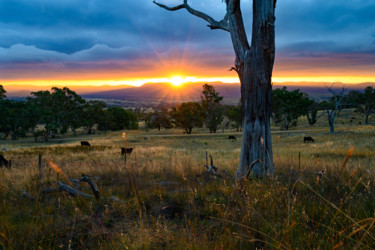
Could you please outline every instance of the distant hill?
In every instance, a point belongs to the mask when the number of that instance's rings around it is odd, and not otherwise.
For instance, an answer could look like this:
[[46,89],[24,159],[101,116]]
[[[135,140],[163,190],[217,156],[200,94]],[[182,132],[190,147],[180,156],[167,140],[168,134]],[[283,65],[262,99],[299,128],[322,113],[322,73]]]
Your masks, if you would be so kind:
[[[6,95],[13,98],[16,97],[26,97],[31,95],[31,92],[36,92],[41,90],[46,91],[44,90],[48,90],[50,91],[53,86],[54,85],[48,86],[26,85],[11,85],[5,84],[3,86],[7,92]],[[101,85],[99,86],[69,86],[70,89],[74,91],[78,94],[80,95],[93,93],[105,91],[112,89],[116,89],[120,87],[118,86],[105,85]],[[131,87],[135,87],[134,86],[126,85],[122,85],[121,88]],[[61,88],[63,86],[57,86]]]
[[[201,95],[203,83],[188,83],[180,87],[175,87],[169,83],[148,83],[138,87],[134,87],[122,88],[114,90],[97,92],[82,95],[86,98],[114,99],[134,101],[151,100],[164,100],[164,102],[173,102],[192,101],[199,100]],[[298,86],[295,82],[292,86],[288,83],[278,83],[273,86],[273,88],[280,88],[286,85],[288,90],[292,90],[299,89],[313,98],[319,98],[329,96],[331,95],[327,90],[328,84],[323,83],[316,86]],[[240,99],[240,84],[228,83],[214,82],[216,83],[208,83],[214,86],[217,91],[226,99]],[[338,83],[333,86],[334,91],[339,91],[344,86],[348,91],[353,90],[363,90],[366,86],[371,86],[375,87],[375,83],[366,83],[346,85]]]
[[[83,97],[88,98],[96,98],[128,100],[139,100],[162,99],[172,101],[181,101],[196,100],[200,99],[202,88],[203,83],[187,83],[182,86],[176,87],[169,83],[147,83],[139,87],[132,87],[106,91],[97,92],[88,94],[84,94]],[[217,83],[209,83],[214,86],[216,90],[225,98],[239,98],[240,92],[239,84]]]
[[[75,91],[84,98],[92,99],[111,100],[120,100],[132,103],[131,106],[148,105],[158,103],[172,104],[190,101],[196,101],[200,100],[203,82],[195,82],[193,83],[186,83],[181,86],[176,87],[169,83],[147,83],[139,87],[129,86],[125,85],[121,86],[93,86],[89,87],[75,86],[69,88]],[[292,90],[299,89],[303,92],[307,93],[312,98],[319,99],[329,97],[330,93],[326,90],[330,83],[311,83],[303,82],[299,83],[293,82],[286,82],[284,83],[275,83],[273,88],[279,88],[283,86],[287,86],[288,90]],[[240,97],[240,85],[235,83],[229,83],[213,82],[208,84],[213,85],[218,92],[224,97],[224,104],[233,104],[237,103]],[[31,91],[48,90],[52,87],[39,88],[35,86],[25,86],[25,89],[18,87],[12,90],[12,86],[4,86],[7,91],[7,96],[12,98],[17,97],[24,97],[29,96]],[[375,83],[369,82],[368,83],[352,84],[335,83],[334,88],[337,92],[344,86],[348,91],[353,90],[363,90],[366,86],[371,86],[375,87]]]

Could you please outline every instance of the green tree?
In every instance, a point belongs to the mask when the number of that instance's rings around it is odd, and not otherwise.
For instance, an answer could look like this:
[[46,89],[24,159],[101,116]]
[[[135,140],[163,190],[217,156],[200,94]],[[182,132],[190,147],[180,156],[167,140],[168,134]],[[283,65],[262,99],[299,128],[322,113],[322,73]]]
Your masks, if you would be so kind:
[[355,104],[355,111],[361,114],[365,119],[365,124],[368,124],[368,120],[370,115],[374,113],[375,113],[375,90],[373,87],[369,86],[365,88],[363,93],[362,93],[358,91],[352,91],[348,93],[348,99]]
[[272,97],[273,103],[272,107],[274,115],[274,119],[277,123],[281,123],[281,129],[288,130],[292,126],[296,126],[298,118],[303,115],[307,114],[307,108],[314,102],[309,99],[307,94],[302,92],[298,89],[293,91],[288,91],[285,86],[280,89],[276,89],[272,91]]
[[232,126],[238,131],[242,126],[242,122],[241,107],[241,103],[238,104],[240,105],[235,106],[231,106],[227,108],[225,114],[228,118]]
[[83,120],[84,118],[83,124],[87,129],[87,133],[90,134],[93,132],[93,127],[94,125],[99,123],[101,119],[101,118],[104,114],[104,109],[107,105],[103,102],[99,101],[90,101],[86,103],[85,103],[83,111]]
[[309,125],[313,125],[317,122],[318,118],[317,113],[318,115],[319,107],[319,103],[313,100],[312,100],[311,104],[307,107],[307,110],[306,115]]
[[111,107],[106,110],[105,111],[101,119],[98,124],[98,129],[103,131],[108,130],[115,131],[125,129],[137,129],[138,127],[138,120],[137,115],[120,107]]
[[223,97],[218,95],[220,94],[214,90],[216,89],[212,86],[207,84],[204,84],[201,99],[202,106],[205,116],[205,124],[208,129],[209,129],[210,133],[216,133],[217,130],[223,119],[223,108],[221,104]]
[[143,116],[143,119],[145,123],[145,128],[147,133],[150,130],[148,129],[153,129],[154,127],[153,118],[152,120],[153,113],[151,112],[147,112],[149,113],[145,113],[141,116]]
[[175,107],[171,113],[174,120],[176,126],[181,128],[184,129],[187,134],[191,134],[193,128],[198,127],[202,127],[203,125],[203,115],[202,108],[199,103],[193,102],[189,102],[187,103],[183,103],[179,106]]
[[48,141],[50,136],[51,132],[52,131],[56,133],[58,129],[58,124],[55,119],[56,117],[53,110],[55,109],[53,106],[55,102],[53,100],[51,93],[48,91],[40,91],[36,92],[31,92],[32,97],[28,97],[28,101],[29,103],[34,105],[37,114],[39,118],[39,123],[43,128],[43,136],[45,141]]
[[60,129],[60,133],[65,133],[69,127],[71,128],[74,133],[78,127],[81,127],[83,123],[82,116],[83,118],[83,111],[85,103],[84,99],[73,91],[66,87],[62,88],[53,87],[51,95],[52,99],[52,110],[54,114],[55,118],[55,122],[57,123],[57,127]]
[[28,101],[36,106],[40,116],[40,123],[44,126],[45,133],[44,137],[47,142],[51,132],[65,133],[70,128],[75,133],[77,128],[82,127],[84,120],[83,112],[86,101],[80,96],[73,91],[66,87],[62,88],[52,87],[52,92],[48,91],[44,91],[32,92],[32,96],[28,98]]
[[29,128],[29,124],[27,118],[27,113],[26,104],[24,101],[2,100],[1,103],[1,113],[2,117],[1,130],[5,135],[5,136],[10,135],[12,140],[17,140],[19,136],[24,136]]
[[148,118],[149,120],[150,128],[157,128],[160,132],[161,128],[168,129],[172,128],[171,118],[167,108],[165,107],[163,107],[159,109],[156,109],[152,112]]
[[31,102],[28,100],[26,103],[26,122],[27,120],[29,131],[30,129],[32,134],[33,134],[35,142],[37,142],[38,138],[38,137],[42,136],[44,139],[46,135],[45,134],[46,131],[43,129],[38,129],[38,126],[41,120],[41,110],[35,103]]

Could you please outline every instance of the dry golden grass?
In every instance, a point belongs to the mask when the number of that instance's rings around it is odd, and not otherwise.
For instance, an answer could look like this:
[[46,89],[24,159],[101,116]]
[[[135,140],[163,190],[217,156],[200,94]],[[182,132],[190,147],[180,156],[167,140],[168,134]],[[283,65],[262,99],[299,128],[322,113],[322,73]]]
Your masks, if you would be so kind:
[[[13,249],[26,248],[132,248],[202,249],[219,248],[374,248],[375,200],[375,126],[348,126],[342,128],[343,132],[332,135],[326,133],[327,128],[320,128],[316,131],[299,132],[299,128],[289,132],[274,132],[273,137],[276,172],[274,176],[264,180],[256,179],[237,181],[229,177],[206,180],[202,177],[196,178],[204,169],[206,151],[213,156],[215,165],[234,176],[240,153],[240,133],[235,133],[238,139],[235,143],[227,140],[228,133],[208,134],[199,129],[192,135],[183,135],[181,130],[157,131],[126,131],[127,145],[136,147],[125,164],[119,150],[124,144],[121,131],[88,137],[60,138],[48,143],[34,143],[28,139],[18,142],[3,141],[1,145],[9,150],[4,155],[13,161],[12,170],[0,168],[0,247]],[[68,178],[75,179],[84,174],[90,175],[96,183],[103,197],[115,196],[123,202],[105,199],[99,201],[70,196],[64,192],[39,195],[39,191],[44,188],[57,186],[57,171],[50,171],[47,159],[54,163]],[[39,184],[38,154],[42,154],[42,178]],[[313,136],[315,143],[303,143],[303,135]],[[93,147],[81,147],[78,142],[83,139],[88,140]],[[91,194],[90,186],[81,182],[80,190]],[[29,193],[34,199],[22,195],[23,190]],[[58,177],[61,182],[68,183],[60,173]]]

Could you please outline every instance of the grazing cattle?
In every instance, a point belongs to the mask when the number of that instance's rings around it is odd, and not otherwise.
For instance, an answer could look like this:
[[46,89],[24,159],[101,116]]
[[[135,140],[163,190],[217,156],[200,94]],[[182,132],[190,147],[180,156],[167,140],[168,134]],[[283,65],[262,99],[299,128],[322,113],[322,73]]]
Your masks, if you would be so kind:
[[90,142],[85,141],[81,141],[81,146],[87,146],[91,147],[92,146],[88,143]]
[[121,148],[121,155],[129,154],[130,155],[132,153],[133,149],[134,148]]
[[236,140],[236,137],[232,135],[228,136],[228,139],[234,141],[232,140]]
[[6,166],[7,167],[10,169],[11,167],[11,160],[9,160],[9,161],[5,159],[3,155],[0,154],[0,167]]
[[304,143],[309,142],[313,142],[314,144],[314,139],[311,137],[304,137]]

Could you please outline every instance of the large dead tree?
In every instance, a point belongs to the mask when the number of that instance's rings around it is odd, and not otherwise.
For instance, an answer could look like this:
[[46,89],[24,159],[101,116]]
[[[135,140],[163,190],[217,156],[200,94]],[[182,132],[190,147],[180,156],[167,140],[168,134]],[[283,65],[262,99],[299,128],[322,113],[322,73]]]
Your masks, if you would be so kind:
[[258,161],[257,165],[252,167],[253,173],[257,176],[263,176],[267,174],[272,174],[274,170],[271,137],[270,117],[271,115],[271,97],[272,87],[271,80],[275,55],[275,10],[276,0],[253,0],[253,17],[251,45],[249,44],[243,21],[240,4],[240,0],[224,0],[226,7],[226,13],[223,19],[218,21],[206,14],[194,9],[188,4],[187,0],[183,0],[182,4],[171,7],[154,1],[155,4],[169,11],[174,11],[182,9],[186,9],[189,13],[203,19],[209,23],[208,26],[212,29],[220,29],[230,33],[235,55],[235,64],[233,68],[238,74],[241,84],[241,98],[243,110],[243,134],[240,159],[237,172],[237,176],[244,176],[252,163]]

